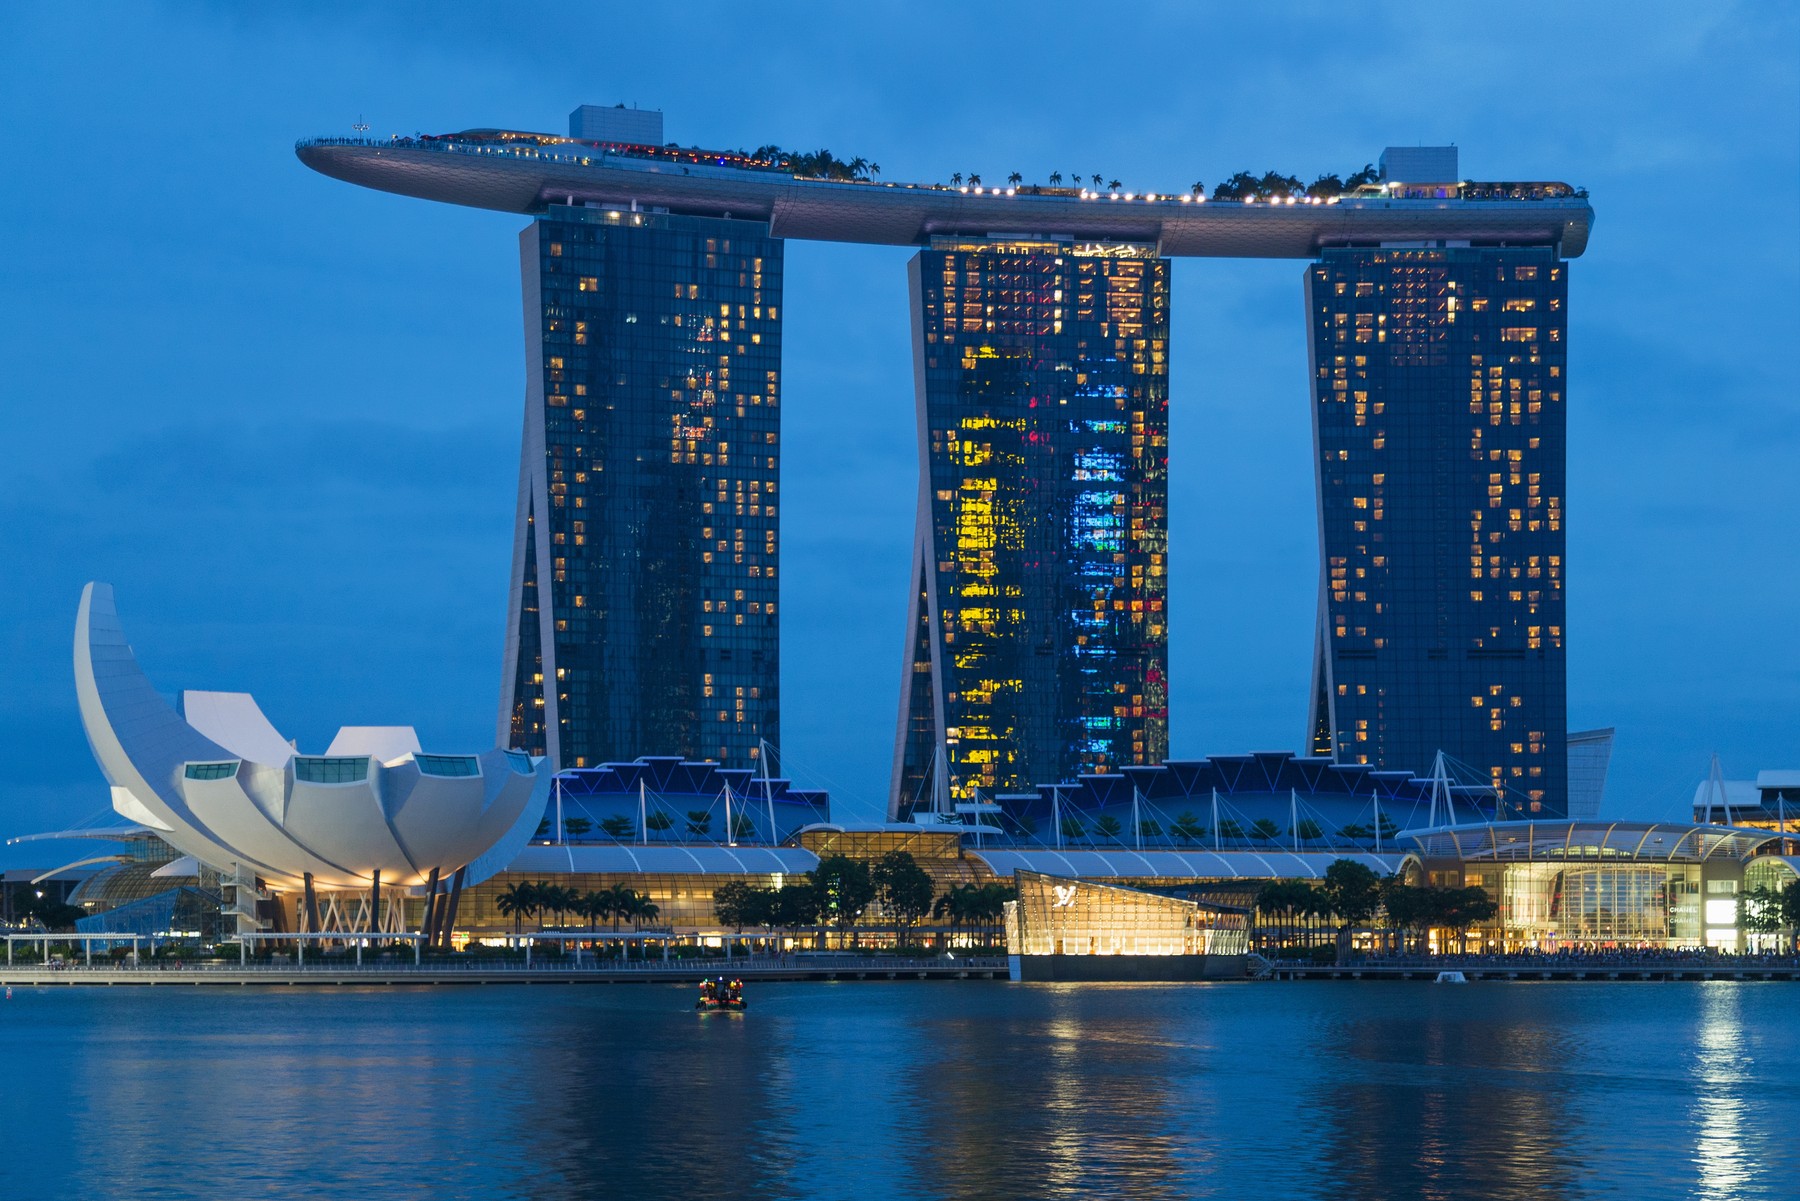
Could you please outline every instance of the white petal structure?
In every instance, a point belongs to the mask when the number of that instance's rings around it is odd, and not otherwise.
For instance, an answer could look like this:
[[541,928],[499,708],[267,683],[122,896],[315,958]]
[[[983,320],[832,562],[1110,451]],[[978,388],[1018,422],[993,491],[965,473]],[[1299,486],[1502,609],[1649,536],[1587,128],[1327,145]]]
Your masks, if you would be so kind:
[[411,727],[345,727],[325,755],[302,755],[280,735],[247,693],[186,692],[179,711],[157,693],[138,665],[120,626],[111,585],[91,583],[84,589],[76,625],[74,660],[79,709],[90,745],[111,786],[116,811],[159,829],[181,853],[224,870],[239,864],[277,887],[297,887],[308,873],[321,888],[367,888],[378,870],[383,886],[412,887],[467,866],[466,883],[476,883],[510,860],[526,845],[541,818],[552,774],[544,760],[498,747],[480,754],[424,753]]

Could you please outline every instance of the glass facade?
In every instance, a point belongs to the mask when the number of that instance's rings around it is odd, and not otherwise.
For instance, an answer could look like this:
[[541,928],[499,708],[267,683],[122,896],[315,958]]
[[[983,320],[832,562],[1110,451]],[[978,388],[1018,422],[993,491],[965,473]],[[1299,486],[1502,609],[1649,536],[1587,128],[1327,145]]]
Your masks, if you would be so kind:
[[1099,884],[1020,870],[1014,875],[1019,898],[1006,906],[1005,924],[1009,955],[1242,955],[1248,948],[1246,915],[1204,907],[1195,902],[1114,885]]
[[1502,796],[1502,816],[1561,816],[1567,805],[1567,736],[1564,627],[1567,266],[1551,248],[1447,247],[1326,250],[1306,271],[1306,289],[1322,555],[1318,645],[1309,727],[1314,754],[1425,775],[1439,750],[1485,776]]
[[914,258],[910,268],[922,485],[891,813],[984,795],[1164,759],[1167,751],[1166,483],[1168,388],[1168,263],[1147,246],[1004,240],[938,240]]
[[762,740],[779,740],[778,537],[780,321],[783,246],[762,223],[554,205],[521,235],[527,334],[528,386],[508,648],[500,717],[502,744],[549,757],[560,767],[590,766],[652,753],[752,766]]

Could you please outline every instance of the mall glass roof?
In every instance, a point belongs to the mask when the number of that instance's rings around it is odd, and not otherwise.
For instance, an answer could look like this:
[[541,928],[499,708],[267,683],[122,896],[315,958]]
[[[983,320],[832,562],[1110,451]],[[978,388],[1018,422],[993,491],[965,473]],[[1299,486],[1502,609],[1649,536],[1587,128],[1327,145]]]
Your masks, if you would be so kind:
[[1503,860],[1630,859],[1660,862],[1699,862],[1714,858],[1748,859],[1760,847],[1779,836],[1770,832],[1703,824],[1584,821],[1525,821],[1448,826],[1400,832],[1397,841],[1411,840],[1422,859]]
[[804,874],[819,866],[817,857],[805,849],[787,847],[706,845],[685,846],[665,845],[592,844],[573,845],[533,844],[521,851],[504,870],[519,874],[554,873],[708,875]]
[[1378,855],[1370,853],[1251,851],[1069,850],[965,849],[965,853],[984,862],[997,876],[1011,876],[1015,870],[1086,879],[1322,879],[1330,866],[1341,858],[1357,862],[1384,876],[1397,872],[1406,855],[1399,853]]

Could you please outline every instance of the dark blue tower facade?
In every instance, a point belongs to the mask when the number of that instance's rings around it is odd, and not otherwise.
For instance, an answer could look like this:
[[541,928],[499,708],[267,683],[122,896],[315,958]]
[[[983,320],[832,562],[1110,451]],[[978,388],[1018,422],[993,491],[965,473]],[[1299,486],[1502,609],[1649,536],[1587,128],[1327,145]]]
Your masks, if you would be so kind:
[[1553,248],[1439,247],[1326,250],[1305,272],[1322,563],[1309,744],[1312,752],[1345,763],[1426,774],[1439,750],[1488,780],[1503,816],[1563,815],[1567,802],[1565,587],[1567,265]]
[[558,205],[521,233],[527,356],[527,395],[500,731],[504,743],[576,769],[655,753],[748,768],[779,734],[778,562],[781,245],[764,223]]

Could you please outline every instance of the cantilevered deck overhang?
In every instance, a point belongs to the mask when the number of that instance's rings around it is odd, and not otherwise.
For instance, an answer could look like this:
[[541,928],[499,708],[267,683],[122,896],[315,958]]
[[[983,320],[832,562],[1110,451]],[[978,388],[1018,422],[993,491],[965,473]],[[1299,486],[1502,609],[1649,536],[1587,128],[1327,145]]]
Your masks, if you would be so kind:
[[1411,243],[1555,246],[1566,259],[1584,252],[1594,214],[1580,197],[1515,200],[1341,198],[1331,203],[1204,202],[1191,199],[998,193],[920,185],[802,179],[774,171],[682,164],[615,155],[581,146],[525,150],[441,141],[366,142],[349,139],[312,139],[296,146],[301,161],[322,174],[370,188],[439,202],[532,215],[560,202],[767,221],[777,237],[870,244],[922,245],[935,236],[1012,236],[1155,244],[1166,256],[1311,259],[1327,247]]

